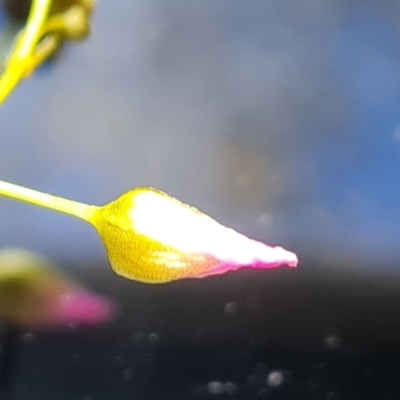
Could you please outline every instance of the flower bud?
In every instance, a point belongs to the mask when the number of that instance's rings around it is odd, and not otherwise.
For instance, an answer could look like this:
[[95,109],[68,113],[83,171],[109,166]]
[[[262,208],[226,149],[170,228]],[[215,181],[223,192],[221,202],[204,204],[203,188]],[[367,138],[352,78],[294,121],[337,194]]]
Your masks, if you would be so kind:
[[258,268],[272,268],[284,265],[295,267],[298,261],[296,255],[280,247],[271,247],[247,237],[222,225],[197,209],[181,202],[156,189],[146,187],[130,190],[115,200],[98,209],[93,218],[92,222],[103,240],[112,266],[116,273],[127,278],[148,283],[161,283],[184,278],[199,278],[219,274],[245,267]]

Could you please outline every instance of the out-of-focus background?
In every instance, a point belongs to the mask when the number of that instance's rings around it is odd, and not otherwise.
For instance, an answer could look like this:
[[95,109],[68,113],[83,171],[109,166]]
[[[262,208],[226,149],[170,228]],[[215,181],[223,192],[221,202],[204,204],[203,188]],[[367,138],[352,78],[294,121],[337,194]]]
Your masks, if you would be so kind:
[[101,240],[90,226],[71,217],[4,198],[0,200],[0,245],[25,247],[51,256],[68,272],[123,304],[119,319],[110,326],[87,331],[33,336],[37,340],[21,341],[20,361],[16,373],[13,399],[120,399],[251,398],[318,399],[392,399],[399,398],[400,290],[400,2],[288,0],[222,1],[100,0],[96,7],[92,35],[83,43],[66,45],[55,59],[22,83],[0,109],[0,178],[87,203],[104,204],[130,188],[141,185],[155,186],[210,214],[224,224],[269,244],[278,244],[297,252],[301,260],[298,271],[246,271],[215,278],[154,287],[121,280],[110,271]]

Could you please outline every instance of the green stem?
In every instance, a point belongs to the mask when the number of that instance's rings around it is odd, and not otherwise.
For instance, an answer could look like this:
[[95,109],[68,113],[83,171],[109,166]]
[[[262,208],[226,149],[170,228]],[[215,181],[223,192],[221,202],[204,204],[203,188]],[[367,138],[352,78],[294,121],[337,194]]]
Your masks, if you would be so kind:
[[23,201],[65,213],[69,214],[89,222],[98,208],[97,206],[85,204],[34,190],[3,181],[0,180],[0,195],[6,196]]
[[52,0],[33,0],[31,8],[25,28],[20,35],[15,44],[5,70],[2,75],[0,81],[0,103],[6,98],[23,76],[26,66],[26,62],[32,54],[36,45],[41,38],[41,31],[49,13],[52,2]]

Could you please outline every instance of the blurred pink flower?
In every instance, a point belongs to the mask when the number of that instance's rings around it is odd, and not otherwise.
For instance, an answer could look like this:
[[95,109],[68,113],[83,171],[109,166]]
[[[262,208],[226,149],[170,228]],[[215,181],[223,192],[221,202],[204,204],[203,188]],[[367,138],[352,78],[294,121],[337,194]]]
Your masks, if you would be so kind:
[[115,310],[115,305],[109,300],[86,289],[58,271],[50,261],[43,257],[32,252],[20,249],[10,248],[0,250],[0,317],[7,322],[23,328],[36,328],[53,327],[74,324],[92,325],[108,321],[113,317]]

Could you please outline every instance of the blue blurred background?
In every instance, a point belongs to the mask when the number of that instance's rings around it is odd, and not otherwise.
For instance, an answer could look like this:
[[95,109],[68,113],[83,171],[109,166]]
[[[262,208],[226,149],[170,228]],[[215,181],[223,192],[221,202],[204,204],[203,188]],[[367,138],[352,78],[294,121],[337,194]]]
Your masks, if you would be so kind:
[[65,45],[57,57],[20,85],[0,109],[0,179],[92,204],[104,204],[136,185],[153,185],[208,213],[221,222],[266,243],[281,245],[300,254],[300,268],[269,271],[243,271],[209,279],[181,281],[157,287],[124,280],[111,272],[101,240],[90,226],[69,216],[0,197],[0,245],[23,247],[45,253],[89,286],[117,300],[122,310],[116,322],[101,328],[47,334],[23,333],[19,342],[19,362],[14,374],[13,399],[110,399],[253,399],[394,400],[400,395],[400,245],[400,5],[399,1],[237,0],[99,0],[95,10],[92,35],[83,43]]
[[[156,186],[201,209],[227,225],[266,242],[280,244],[317,259],[336,259],[382,260],[395,266],[400,255],[398,240],[400,229],[400,107],[399,3],[395,1],[277,1],[117,1],[103,0],[98,2],[93,21],[93,34],[85,43],[67,45],[54,62],[42,68],[21,84],[0,109],[0,167],[2,179],[85,202],[102,205],[128,189],[140,185]],[[6,199],[1,199],[0,243],[37,249],[57,258],[106,260],[102,244],[91,228],[73,218]]]

